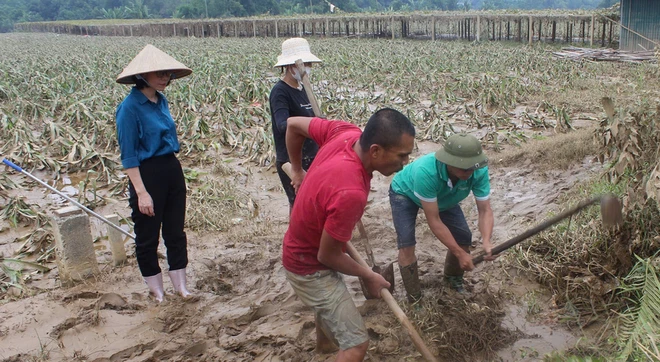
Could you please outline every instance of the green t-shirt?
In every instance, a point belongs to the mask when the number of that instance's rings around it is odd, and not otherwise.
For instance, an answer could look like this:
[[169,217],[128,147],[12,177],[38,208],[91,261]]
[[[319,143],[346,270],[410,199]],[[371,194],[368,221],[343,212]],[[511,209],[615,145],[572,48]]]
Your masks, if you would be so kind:
[[490,193],[490,187],[488,171],[488,167],[477,169],[468,180],[459,180],[454,186],[450,180],[446,165],[436,159],[434,152],[421,157],[405,167],[394,176],[391,187],[395,193],[405,195],[421,207],[421,200],[428,202],[437,202],[439,211],[445,211],[455,206],[472,192],[477,200],[481,201],[489,199]]

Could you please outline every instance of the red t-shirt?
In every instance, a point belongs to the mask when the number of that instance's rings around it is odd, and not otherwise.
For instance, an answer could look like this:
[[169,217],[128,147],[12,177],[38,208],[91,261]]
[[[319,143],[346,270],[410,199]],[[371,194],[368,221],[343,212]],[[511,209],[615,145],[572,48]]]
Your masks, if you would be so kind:
[[323,230],[341,242],[347,242],[351,239],[353,229],[363,214],[367,201],[372,175],[366,172],[359,157],[352,148],[359,139],[362,131],[354,125],[341,121],[330,121],[314,117],[309,126],[309,135],[321,147],[307,173],[297,194],[288,229],[284,237],[282,258],[284,267],[290,272],[301,275],[307,275],[329,268],[318,261],[317,256]]

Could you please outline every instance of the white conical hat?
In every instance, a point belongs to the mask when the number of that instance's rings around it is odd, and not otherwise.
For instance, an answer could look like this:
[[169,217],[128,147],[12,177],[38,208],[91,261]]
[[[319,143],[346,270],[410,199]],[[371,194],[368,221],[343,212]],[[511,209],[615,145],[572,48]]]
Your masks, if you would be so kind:
[[292,38],[282,42],[282,53],[278,57],[277,64],[273,67],[280,67],[293,64],[300,58],[305,63],[318,63],[322,62],[319,58],[312,54],[307,40],[303,38]]
[[169,55],[149,43],[138,54],[123,70],[116,80],[120,84],[131,84],[135,83],[134,75],[160,71],[172,71],[175,80],[192,74],[192,70]]

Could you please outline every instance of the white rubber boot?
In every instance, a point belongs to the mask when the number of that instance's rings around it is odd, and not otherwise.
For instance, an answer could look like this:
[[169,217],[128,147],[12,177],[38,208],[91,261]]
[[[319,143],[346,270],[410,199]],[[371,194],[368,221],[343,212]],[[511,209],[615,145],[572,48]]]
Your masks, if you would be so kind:
[[187,290],[186,285],[186,268],[175,270],[169,272],[169,276],[172,282],[175,292],[185,298],[192,294]]
[[163,301],[164,296],[163,277],[161,272],[155,275],[148,277],[144,277],[144,280],[148,287],[150,292],[150,295],[154,297],[155,300],[159,303]]

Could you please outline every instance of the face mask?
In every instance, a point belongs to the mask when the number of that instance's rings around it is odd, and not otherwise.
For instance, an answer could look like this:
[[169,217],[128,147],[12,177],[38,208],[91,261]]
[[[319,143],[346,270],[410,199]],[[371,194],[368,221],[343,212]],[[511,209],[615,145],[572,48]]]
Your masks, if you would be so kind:
[[291,68],[292,73],[291,73],[294,79],[295,79],[300,83],[302,80],[301,75],[298,71],[297,68],[293,67],[295,68]]
[[[302,78],[300,73],[299,73],[298,69],[294,67],[295,68],[291,68],[292,70],[292,75],[299,83],[302,82]],[[310,74],[311,76],[311,67],[307,67],[306,65],[305,70],[305,72],[309,78]]]

